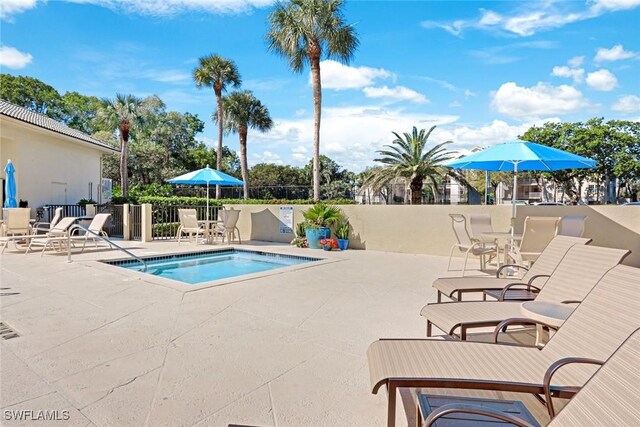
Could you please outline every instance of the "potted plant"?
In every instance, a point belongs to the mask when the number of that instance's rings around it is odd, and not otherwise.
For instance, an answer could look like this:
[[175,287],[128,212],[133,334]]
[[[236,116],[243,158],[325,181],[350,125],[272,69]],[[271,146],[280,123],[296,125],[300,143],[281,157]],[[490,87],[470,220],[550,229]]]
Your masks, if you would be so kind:
[[340,250],[347,250],[349,243],[350,225],[349,221],[344,221],[340,221],[336,224],[335,231],[335,237],[337,238],[338,244]]
[[333,249],[337,249],[339,248],[338,241],[334,238],[324,238],[319,241],[322,248],[326,251],[330,251]]
[[305,222],[297,223],[296,230],[296,237],[292,240],[291,244],[299,248],[308,248],[308,244],[306,236],[306,226]]
[[342,218],[342,211],[336,207],[322,203],[318,203],[303,212],[306,227],[305,232],[309,248],[316,249],[321,249],[320,239],[331,237],[331,231],[329,227],[330,226]]

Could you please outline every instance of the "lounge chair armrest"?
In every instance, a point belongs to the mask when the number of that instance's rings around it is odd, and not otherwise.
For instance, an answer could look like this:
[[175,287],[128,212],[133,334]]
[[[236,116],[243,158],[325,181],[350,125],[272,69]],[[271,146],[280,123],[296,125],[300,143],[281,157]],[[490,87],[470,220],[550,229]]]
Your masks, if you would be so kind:
[[565,300],[560,302],[563,304],[581,304],[582,301],[580,300]]
[[430,426],[440,418],[447,415],[455,413],[461,413],[481,415],[493,418],[522,427],[533,427],[533,425],[508,413],[490,411],[485,408],[478,405],[464,404],[457,404],[456,403],[444,405],[439,407],[429,414],[425,421],[425,426]]
[[509,268],[514,268],[523,269],[526,271],[530,270],[526,267],[521,265],[515,264],[504,264],[506,265],[502,265],[497,271],[496,274],[496,278],[500,278],[500,275],[504,269]]
[[552,400],[551,381],[556,372],[563,367],[570,364],[587,364],[602,365],[606,362],[594,359],[574,357],[567,357],[559,360],[550,365],[545,374],[543,384],[547,409],[551,418],[555,417],[555,411]]
[[[532,283],[536,280],[540,278],[548,278],[552,276],[544,274],[540,274],[538,275],[534,275],[533,278],[532,276],[528,282],[529,285],[533,287],[534,287]],[[539,292],[540,288],[537,287],[536,288]]]
[[493,332],[493,343],[498,343],[498,339],[499,335],[502,330],[506,331],[507,327],[511,325],[538,325],[547,327],[555,330],[557,327],[552,326],[543,322],[539,321],[529,318],[509,318],[511,319],[506,319],[499,323],[495,328]]
[[[510,283],[505,286],[502,290],[499,298],[497,299],[500,301],[504,301],[508,291],[517,286],[522,286],[526,288],[528,290],[530,290],[531,286],[527,283],[517,282],[513,282],[515,283]],[[539,291],[538,287],[536,289]]]

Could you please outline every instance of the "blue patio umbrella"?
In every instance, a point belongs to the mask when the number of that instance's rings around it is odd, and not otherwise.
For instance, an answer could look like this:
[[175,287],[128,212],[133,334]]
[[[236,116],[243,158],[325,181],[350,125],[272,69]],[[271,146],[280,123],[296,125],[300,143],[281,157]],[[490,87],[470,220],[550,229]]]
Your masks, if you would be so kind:
[[16,198],[17,195],[15,177],[15,168],[11,160],[9,159],[4,169],[5,173],[5,195],[4,208],[14,208],[18,207],[18,204]]
[[167,181],[172,184],[207,185],[207,220],[209,220],[209,185],[232,186],[239,186],[244,184],[244,182],[232,176],[211,168],[207,165],[205,168],[190,172],[180,176],[171,179]]
[[591,159],[554,148],[532,142],[520,140],[516,140],[495,145],[476,153],[461,158],[448,161],[442,165],[457,169],[470,169],[490,171],[513,171],[512,216],[512,234],[513,232],[513,219],[515,215],[515,202],[517,186],[517,172],[522,171],[554,171],[566,169],[585,168],[592,168],[596,167],[596,161]]

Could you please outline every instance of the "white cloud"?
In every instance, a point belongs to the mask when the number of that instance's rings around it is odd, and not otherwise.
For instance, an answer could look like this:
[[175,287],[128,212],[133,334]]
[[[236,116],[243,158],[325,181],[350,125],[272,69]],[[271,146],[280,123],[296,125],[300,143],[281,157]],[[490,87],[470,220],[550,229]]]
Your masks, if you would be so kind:
[[10,21],[15,14],[21,13],[32,8],[36,7],[36,0],[2,0],[0,3],[0,19]]
[[5,46],[0,46],[0,66],[2,66],[13,69],[20,69],[25,67],[31,62],[33,58],[31,54],[21,52],[13,47]]
[[401,100],[410,101],[416,103],[424,103],[428,102],[427,98],[422,94],[403,86],[398,86],[391,88],[385,86],[381,87],[366,87],[362,90],[367,98],[382,98],[394,100]]
[[119,0],[67,0],[74,3],[90,4],[104,7],[124,13],[130,13],[143,15],[160,16],[169,16],[187,12],[204,12],[218,14],[235,14],[249,11],[255,8],[267,7],[273,5],[273,0],[129,0],[125,1]]
[[610,91],[617,87],[618,81],[616,77],[610,71],[605,69],[602,69],[595,72],[588,73],[586,78],[586,82],[589,87],[595,90],[602,91]]
[[458,101],[453,101],[448,104],[448,106],[451,108],[458,108],[462,107],[462,104]]
[[595,11],[614,11],[631,9],[640,6],[640,0],[594,0],[591,8]]
[[475,97],[476,95],[476,93],[475,93],[470,90],[466,89],[464,92],[465,97]]
[[582,82],[584,74],[584,69],[580,68],[571,68],[567,66],[555,66],[552,71],[552,75],[560,77],[572,78],[575,83]]
[[[393,74],[387,70],[368,67],[363,66],[359,67],[353,67],[331,60],[324,60],[320,65],[322,84],[323,89],[333,89],[337,90],[354,89],[359,89],[372,85],[376,79],[396,78]],[[309,74],[309,82],[311,85],[311,74]]]
[[267,163],[279,165],[284,165],[283,161],[278,154],[277,154],[267,150],[262,153],[254,153],[250,155],[247,160],[249,167],[253,166],[260,163]]
[[540,82],[532,87],[521,87],[513,82],[508,82],[501,85],[499,89],[492,93],[492,106],[501,113],[515,118],[546,117],[557,114],[565,114],[575,112],[589,105],[580,91],[573,87],[566,85],[554,86]]
[[568,24],[594,18],[610,12],[640,7],[640,0],[596,0],[584,3],[572,2],[561,2],[554,0],[549,1],[529,2],[512,2],[517,5],[513,12],[502,14],[489,10],[481,9],[479,17],[468,19],[459,19],[451,23],[431,21],[420,22],[423,28],[440,28],[456,36],[461,36],[465,30],[470,29],[506,32],[520,36],[530,36],[540,31],[558,28]]
[[620,97],[612,106],[611,110],[629,113],[640,111],[640,97],[633,95],[628,95]]
[[[422,113],[413,113],[401,108],[385,108],[377,106],[356,106],[343,108],[323,108],[320,153],[327,155],[349,170],[358,171],[374,164],[373,159],[377,157],[376,151],[393,139],[392,131],[407,132],[414,126],[428,129],[432,126],[455,122],[459,117],[452,115],[426,115]],[[288,118],[282,120],[276,119],[273,129],[266,135],[252,133],[252,141],[262,144],[269,151],[281,153],[282,146],[290,146],[292,161],[300,165],[306,164],[311,157],[311,149],[313,145],[313,118],[302,118],[296,119]],[[435,143],[443,141],[432,136],[430,142]]]
[[618,44],[609,49],[605,48],[600,48],[598,49],[594,60],[597,62],[610,61],[615,61],[632,58],[638,55],[637,53],[624,50],[623,46],[620,44]]
[[540,125],[548,121],[557,121],[557,119],[547,119],[513,125],[511,125],[501,120],[494,120],[490,123],[481,125],[476,127],[467,125],[447,124],[435,129],[431,138],[435,138],[434,141],[443,141],[450,140],[454,142],[447,149],[465,152],[477,146],[485,147],[515,139],[521,135],[534,125]]
[[191,82],[191,74],[185,71],[181,70],[148,70],[141,73],[141,77],[160,82],[165,83],[172,83]]
[[584,63],[585,57],[586,56],[576,56],[569,59],[568,64],[570,67],[575,68],[579,67]]

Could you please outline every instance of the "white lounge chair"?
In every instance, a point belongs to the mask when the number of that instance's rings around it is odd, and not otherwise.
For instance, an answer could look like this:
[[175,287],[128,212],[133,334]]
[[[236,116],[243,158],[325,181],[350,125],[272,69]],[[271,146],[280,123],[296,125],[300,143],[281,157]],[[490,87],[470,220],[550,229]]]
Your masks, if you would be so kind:
[[37,235],[38,234],[45,234],[51,230],[60,220],[62,217],[62,212],[63,208],[58,206],[55,210],[54,215],[50,222],[36,222],[33,226],[33,234]]
[[[98,235],[103,237],[108,238],[108,234],[103,230],[104,225],[111,215],[112,214],[106,213],[102,213],[95,215],[91,222],[87,228],[92,232]],[[94,241],[95,247],[98,247],[98,241],[102,240],[91,233],[85,232],[84,234],[71,236],[74,243],[82,242],[82,248],[81,253],[84,249],[88,240]],[[111,245],[109,242],[109,248]]]
[[33,246],[41,246],[43,247],[41,255],[43,255],[46,249],[50,246],[53,248],[57,243],[59,251],[67,241],[69,236],[69,228],[77,221],[78,217],[65,217],[60,220],[51,230],[44,235],[31,238],[28,246],[25,252],[25,254],[30,252]]
[[219,212],[220,221],[215,226],[212,232],[215,234],[222,236],[222,241],[224,244],[225,238],[228,239],[228,243],[231,244],[235,239],[237,230],[237,237],[240,244],[242,244],[239,230],[237,224],[239,218],[240,210],[228,209],[224,209]]
[[577,237],[582,237],[584,233],[585,229],[585,223],[588,216],[563,216],[561,219],[558,230],[558,235],[561,235]]
[[527,216],[524,222],[524,229],[521,241],[519,247],[514,247],[510,249],[507,255],[514,260],[516,265],[531,264],[535,262],[542,252],[557,234],[560,217],[539,217]]

